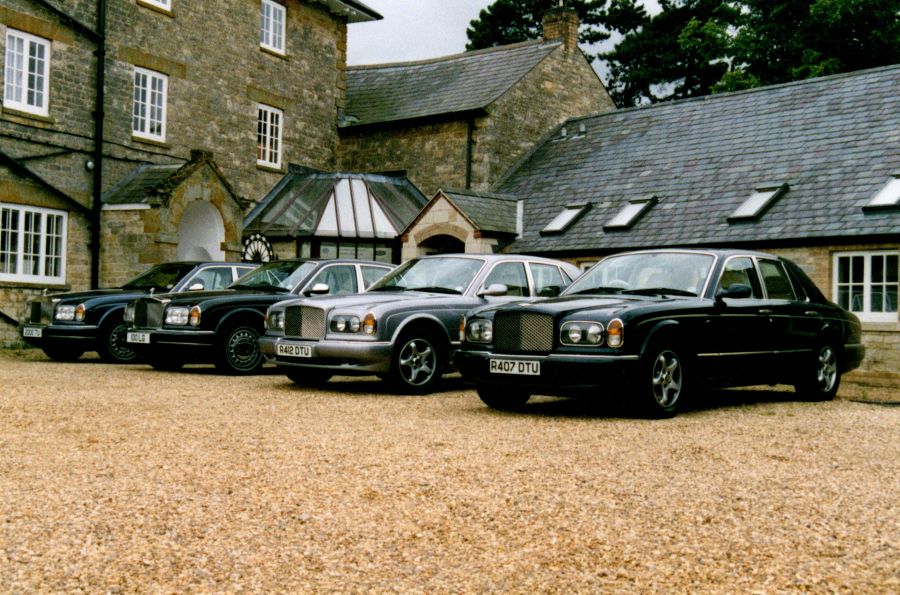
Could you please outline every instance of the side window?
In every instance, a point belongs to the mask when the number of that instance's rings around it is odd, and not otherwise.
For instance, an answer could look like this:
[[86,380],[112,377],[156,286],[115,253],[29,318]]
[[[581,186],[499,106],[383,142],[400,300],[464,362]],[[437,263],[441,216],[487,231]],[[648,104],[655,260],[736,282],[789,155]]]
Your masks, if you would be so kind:
[[361,266],[361,270],[364,284],[366,289],[376,281],[389,272],[391,269],[385,267]]
[[224,288],[232,283],[232,272],[230,267],[209,267],[200,271],[191,279],[187,285],[189,290],[212,290]]
[[760,260],[759,264],[765,286],[770,299],[796,300],[796,296],[794,292],[790,281],[783,266],[780,262],[772,260]]
[[254,266],[239,266],[235,268],[235,274],[234,281],[241,277],[252,271],[257,267]]
[[564,279],[558,267],[554,265],[531,263],[529,265],[534,282],[534,291],[536,296],[551,297],[557,295],[570,283]]
[[762,294],[758,278],[754,268],[752,259],[748,257],[739,257],[731,259],[727,262],[720,278],[717,289],[727,289],[733,285],[740,284],[751,287],[751,298],[761,299]]
[[498,264],[494,268],[485,280],[483,287],[486,288],[493,284],[503,284],[507,286],[508,290],[507,296],[529,296],[527,277],[525,272],[524,263],[518,262],[507,262]]
[[319,272],[307,287],[311,287],[316,284],[321,283],[328,285],[330,295],[340,295],[356,293],[358,286],[356,276],[355,267],[351,265],[338,265],[328,267]]

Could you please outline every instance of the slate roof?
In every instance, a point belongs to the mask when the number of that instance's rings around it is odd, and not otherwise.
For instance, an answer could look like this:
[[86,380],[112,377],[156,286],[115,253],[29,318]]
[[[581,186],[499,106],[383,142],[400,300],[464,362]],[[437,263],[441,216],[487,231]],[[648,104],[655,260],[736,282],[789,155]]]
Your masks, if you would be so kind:
[[484,109],[501,96],[559,46],[561,42],[530,41],[516,44],[465,53],[424,61],[366,66],[350,66],[347,71],[347,101],[343,127],[348,127],[405,120]]
[[110,205],[135,204],[149,204],[154,201],[153,189],[165,183],[177,173],[185,164],[165,165],[143,164],[138,166],[130,173],[103,194],[101,198],[102,203]]
[[[624,110],[567,121],[564,141],[559,129],[493,189],[524,199],[525,232],[511,247],[518,252],[611,251],[634,247],[771,243],[786,240],[806,241],[851,236],[894,236],[900,235],[900,211],[866,211],[862,209],[900,167],[900,71],[900,65],[740,92]],[[729,223],[727,219],[751,194],[757,186],[770,182],[790,184],[789,190],[756,221]],[[602,230],[627,201],[656,195],[660,201],[628,230]],[[538,233],[567,205],[591,202],[592,208],[560,235],[542,235]]]
[[517,199],[513,197],[481,192],[465,190],[448,189],[440,191],[465,214],[479,231],[486,232],[517,234]]

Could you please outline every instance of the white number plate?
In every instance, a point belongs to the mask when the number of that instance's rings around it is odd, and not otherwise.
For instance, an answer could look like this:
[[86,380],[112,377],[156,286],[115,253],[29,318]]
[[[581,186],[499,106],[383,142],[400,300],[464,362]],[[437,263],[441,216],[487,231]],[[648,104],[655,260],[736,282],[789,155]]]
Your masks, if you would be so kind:
[[150,332],[143,332],[131,331],[127,333],[127,342],[129,343],[150,344]]
[[42,336],[42,328],[36,327],[24,327],[23,330],[23,337],[39,338],[43,337]]
[[500,359],[489,359],[489,369],[491,373],[500,374],[507,374],[537,376],[540,376],[540,361],[534,361],[510,360]]
[[312,358],[312,348],[308,345],[304,345],[288,343],[278,343],[276,349],[276,353],[280,356],[304,358]]

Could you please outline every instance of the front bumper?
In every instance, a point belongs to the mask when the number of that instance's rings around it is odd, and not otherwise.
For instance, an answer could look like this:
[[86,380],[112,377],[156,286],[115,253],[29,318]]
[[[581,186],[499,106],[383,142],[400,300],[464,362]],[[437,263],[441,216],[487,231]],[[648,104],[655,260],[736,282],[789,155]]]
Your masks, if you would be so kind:
[[212,359],[212,350],[215,340],[215,332],[210,330],[176,329],[160,329],[128,328],[129,333],[149,333],[149,343],[139,343],[128,341],[127,346],[142,355],[152,354],[156,356],[164,356],[169,359],[174,358],[195,361],[208,361]]
[[70,345],[82,349],[89,349],[96,341],[98,333],[98,327],[94,325],[81,324],[75,325],[43,325],[30,323],[20,325],[20,334],[25,342],[36,347]]
[[[393,349],[392,343],[385,341],[340,341],[325,339],[317,341],[295,340],[266,335],[259,338],[260,350],[268,362],[284,368],[300,368],[330,370],[336,374],[351,375],[363,375],[387,373],[390,369]],[[278,354],[278,347],[281,343],[304,347],[303,351],[309,354],[302,357],[291,357]]]
[[[536,356],[495,354],[491,352],[461,350],[456,353],[454,363],[465,380],[480,385],[513,386],[527,387],[534,394],[558,395],[576,390],[622,385],[637,372],[640,359],[638,355],[596,355],[552,354]],[[491,359],[523,365],[506,366],[517,371],[535,371],[534,362],[540,366],[540,373],[536,375],[521,373],[499,373],[490,371]]]

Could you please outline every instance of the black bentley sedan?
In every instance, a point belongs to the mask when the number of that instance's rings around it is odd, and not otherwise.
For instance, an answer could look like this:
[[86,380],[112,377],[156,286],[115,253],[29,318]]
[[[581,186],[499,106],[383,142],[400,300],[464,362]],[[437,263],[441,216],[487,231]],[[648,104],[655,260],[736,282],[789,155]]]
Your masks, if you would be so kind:
[[860,323],[854,315],[829,302],[803,271],[789,260],[763,253],[728,250],[648,250],[608,256],[583,275],[558,298],[475,309],[461,323],[462,345],[455,361],[464,378],[475,383],[480,398],[491,407],[508,410],[523,406],[532,394],[624,399],[652,418],[675,415],[692,391],[702,385],[731,386],[786,383],[794,385],[802,399],[825,400],[835,397],[842,374],[858,367],[864,356]]
[[28,316],[21,326],[21,333],[25,341],[42,349],[49,358],[59,361],[76,361],[85,351],[97,351],[103,361],[114,363],[126,363],[134,360],[137,355],[126,343],[123,312],[127,304],[138,297],[150,293],[174,293],[225,288],[245,273],[254,269],[256,265],[248,263],[220,262],[185,262],[164,263],[155,266],[118,288],[66,293],[42,297],[31,302]]
[[391,270],[394,266],[387,263],[340,259],[326,260],[297,259],[271,262],[262,265],[224,290],[183,295],[148,296],[134,301],[126,310],[125,319],[131,326],[127,334],[127,344],[143,355],[150,365],[159,370],[175,370],[190,362],[213,362],[220,371],[232,374],[247,374],[255,371],[264,364],[257,340],[264,330],[264,317],[267,308],[274,303],[297,295],[341,295],[361,292]]

